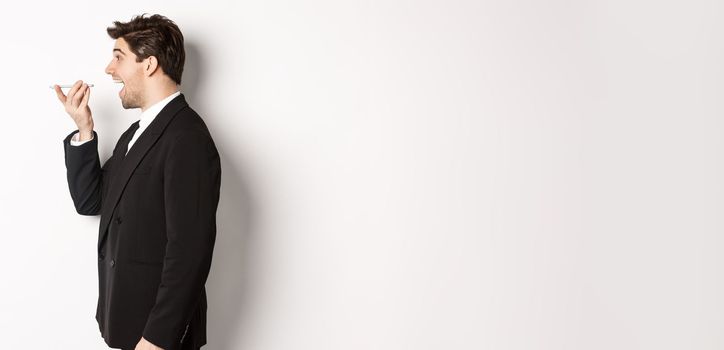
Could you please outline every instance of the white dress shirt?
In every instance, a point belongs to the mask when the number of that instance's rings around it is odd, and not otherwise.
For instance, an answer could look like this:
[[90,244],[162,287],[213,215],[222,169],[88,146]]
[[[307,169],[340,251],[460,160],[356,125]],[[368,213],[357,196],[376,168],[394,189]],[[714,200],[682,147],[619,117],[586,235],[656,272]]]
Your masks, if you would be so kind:
[[[127,153],[138,138],[152,121],[153,121],[160,111],[172,100],[182,92],[177,91],[147,109],[140,115],[139,126],[129,143]],[[91,134],[91,139],[83,141],[78,141],[79,133],[78,131],[71,137],[70,144],[73,146],[78,146],[93,139]]]

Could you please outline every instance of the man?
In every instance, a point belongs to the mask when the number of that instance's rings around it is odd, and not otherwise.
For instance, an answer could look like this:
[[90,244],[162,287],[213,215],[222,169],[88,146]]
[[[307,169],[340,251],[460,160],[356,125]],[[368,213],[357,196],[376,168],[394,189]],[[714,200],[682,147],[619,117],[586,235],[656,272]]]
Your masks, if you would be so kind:
[[99,294],[96,317],[102,337],[111,348],[146,350],[198,349],[206,343],[206,317],[207,305],[205,285],[211,263],[216,231],[215,216],[219,198],[221,169],[219,154],[203,120],[187,103],[179,90],[185,57],[182,34],[176,25],[165,17],[156,14],[147,18],[143,14],[126,23],[116,22],[106,31],[114,39],[113,58],[104,71],[123,86],[119,93],[123,108],[142,108],[140,119],[121,135],[110,158],[101,166],[98,154],[98,138],[89,106],[90,88],[80,80],[65,94],[55,85],[56,95],[79,128],[63,139],[69,189],[77,212],[82,215],[100,215],[98,246]]

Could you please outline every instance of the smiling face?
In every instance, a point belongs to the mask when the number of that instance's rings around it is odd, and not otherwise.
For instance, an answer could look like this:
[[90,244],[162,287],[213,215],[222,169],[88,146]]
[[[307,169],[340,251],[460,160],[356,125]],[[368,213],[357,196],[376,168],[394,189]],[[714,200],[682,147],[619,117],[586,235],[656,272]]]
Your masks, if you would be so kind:
[[145,92],[143,67],[147,60],[136,62],[137,57],[130,49],[126,41],[122,38],[118,38],[114,44],[113,53],[113,58],[104,71],[116,81],[124,85],[119,94],[122,104],[125,109],[140,108],[145,104]]

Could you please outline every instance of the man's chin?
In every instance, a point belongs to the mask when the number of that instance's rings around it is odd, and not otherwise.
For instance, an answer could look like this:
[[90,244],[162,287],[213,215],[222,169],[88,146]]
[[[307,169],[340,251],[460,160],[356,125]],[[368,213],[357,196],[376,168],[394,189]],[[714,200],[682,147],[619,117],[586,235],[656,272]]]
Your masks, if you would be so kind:
[[133,109],[140,108],[140,107],[132,103],[129,103],[123,100],[122,101],[122,107],[125,109]]

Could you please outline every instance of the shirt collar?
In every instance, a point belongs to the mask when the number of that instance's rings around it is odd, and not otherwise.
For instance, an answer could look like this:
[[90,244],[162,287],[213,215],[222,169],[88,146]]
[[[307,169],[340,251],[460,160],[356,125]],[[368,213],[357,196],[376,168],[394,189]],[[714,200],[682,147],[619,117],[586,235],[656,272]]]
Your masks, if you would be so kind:
[[139,124],[139,129],[145,129],[155,118],[166,105],[172,100],[176,97],[182,93],[180,91],[176,91],[176,92],[172,94],[160,101],[156,103],[141,113]]

